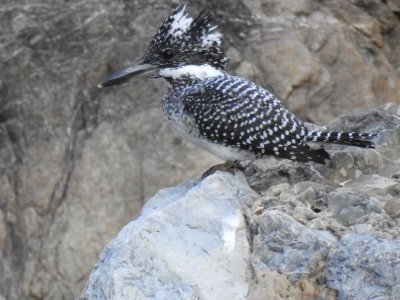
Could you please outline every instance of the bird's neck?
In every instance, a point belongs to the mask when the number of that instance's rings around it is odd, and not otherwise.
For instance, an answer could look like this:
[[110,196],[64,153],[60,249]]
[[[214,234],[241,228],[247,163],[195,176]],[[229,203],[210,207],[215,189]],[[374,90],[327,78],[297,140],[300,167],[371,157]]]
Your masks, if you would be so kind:
[[208,64],[201,65],[187,65],[178,67],[170,68],[165,68],[160,70],[159,74],[170,82],[175,83],[191,81],[199,81],[209,79],[209,78],[221,76],[225,74],[225,70],[218,69]]

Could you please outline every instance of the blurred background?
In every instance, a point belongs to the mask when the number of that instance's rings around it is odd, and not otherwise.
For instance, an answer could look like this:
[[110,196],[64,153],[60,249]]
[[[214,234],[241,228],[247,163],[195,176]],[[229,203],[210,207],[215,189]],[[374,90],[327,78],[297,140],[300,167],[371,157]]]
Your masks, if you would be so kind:
[[[200,175],[219,160],[189,144],[172,130],[162,116],[161,99],[168,85],[161,80],[136,81],[125,85],[100,90],[96,86],[107,74],[140,58],[158,27],[177,5],[179,1],[118,0],[114,1],[21,0],[16,1],[2,0],[0,7],[0,251],[0,299],[72,299],[79,294],[100,252],[108,241],[128,222],[137,216],[143,203],[160,189]],[[339,114],[360,112],[387,102],[400,103],[400,2],[396,0],[296,0],[210,1],[185,1],[193,17],[205,8],[210,10],[225,39],[224,49],[231,60],[230,72],[247,78],[269,89],[279,97],[289,109],[303,120],[323,125]]]

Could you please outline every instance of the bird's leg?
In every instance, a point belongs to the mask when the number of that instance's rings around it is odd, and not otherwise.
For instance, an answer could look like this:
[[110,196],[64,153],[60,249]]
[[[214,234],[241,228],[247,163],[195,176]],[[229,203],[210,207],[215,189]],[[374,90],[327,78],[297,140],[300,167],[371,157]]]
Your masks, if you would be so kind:
[[240,169],[242,170],[245,170],[254,163],[257,159],[258,158],[254,158],[254,159],[247,161],[247,163],[244,162],[246,161],[240,162],[239,161],[240,165]]
[[239,170],[243,170],[245,169],[241,166],[240,161],[236,160],[235,161],[229,160],[224,163],[216,165],[207,170],[201,177],[201,179],[204,179],[209,176],[213,174],[217,171],[222,171],[227,172],[233,175],[234,175],[234,171],[237,169]]

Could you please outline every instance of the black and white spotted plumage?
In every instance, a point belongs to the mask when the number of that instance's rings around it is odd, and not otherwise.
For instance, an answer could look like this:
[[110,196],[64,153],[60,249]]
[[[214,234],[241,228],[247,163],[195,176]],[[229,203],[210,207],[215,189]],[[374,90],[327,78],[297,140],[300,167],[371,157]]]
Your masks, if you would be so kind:
[[375,134],[368,133],[346,132],[319,131],[310,131],[306,137],[306,140],[310,142],[335,143],[337,144],[355,146],[363,148],[375,148],[374,144],[372,140],[377,135]]
[[[307,141],[322,142],[340,142],[340,136],[345,137],[352,144],[347,133],[321,132],[309,132],[302,122],[284,108],[278,99],[268,91],[255,84],[244,79],[226,74],[204,80],[177,84],[171,88],[171,92],[166,95],[163,100],[164,113],[180,131],[185,130],[197,139],[208,141],[202,143],[203,147],[212,152],[214,148],[209,143],[217,144],[229,148],[229,152],[216,149],[222,153],[213,153],[226,159],[232,158],[242,160],[266,156],[272,156],[299,161],[311,161],[322,163],[329,158],[329,154],[323,149],[312,149],[307,145]],[[370,134],[362,136],[353,133],[357,146],[371,147]],[[226,152],[233,153],[232,157],[227,157]]]
[[142,63],[125,68],[109,76],[99,87],[121,83],[130,77],[145,74],[151,77],[164,77],[171,85],[163,99],[163,111],[167,118],[181,134],[199,146],[226,160],[245,160],[271,156],[305,162],[324,163],[331,156],[322,148],[310,148],[310,143],[334,143],[371,148],[375,147],[372,141],[376,134],[321,131],[309,131],[303,123],[287,110],[275,96],[265,89],[247,80],[228,74],[225,70],[228,59],[224,56],[221,46],[221,35],[211,23],[209,14],[203,12],[194,20],[185,13],[185,6],[179,6],[162,24],[150,44]]

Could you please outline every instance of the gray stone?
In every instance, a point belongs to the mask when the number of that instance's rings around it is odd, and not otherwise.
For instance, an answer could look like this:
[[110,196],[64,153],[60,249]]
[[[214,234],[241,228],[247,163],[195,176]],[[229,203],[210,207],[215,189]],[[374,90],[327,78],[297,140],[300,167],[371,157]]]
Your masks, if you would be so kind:
[[349,187],[355,190],[369,194],[376,194],[393,195],[395,190],[399,187],[400,181],[375,174],[373,175],[364,175],[360,176],[356,179],[346,182],[343,186]]
[[390,196],[388,200],[387,198],[384,207],[386,212],[393,218],[400,216],[400,199],[398,198],[390,198]]
[[390,177],[398,179],[400,178],[400,166],[395,164],[385,164],[378,170],[379,174],[383,176]]
[[3,255],[3,252],[5,248],[6,234],[7,234],[6,230],[5,217],[4,213],[0,210],[0,257],[4,256]]
[[353,299],[357,300],[368,299],[383,299],[391,300],[400,299],[400,241],[395,241],[377,238],[368,234],[354,234],[343,237],[329,254],[326,267],[327,284],[338,292],[338,299]]
[[355,178],[357,169],[354,166],[354,159],[352,154],[344,152],[338,152],[333,154],[330,162],[329,163],[330,168],[325,171],[324,175],[328,180],[332,181],[336,184],[338,184],[348,180],[350,178]]
[[319,263],[324,260],[328,253],[329,247],[336,243],[336,238],[329,231],[323,231],[311,230],[306,227],[295,220],[289,215],[278,211],[269,210],[262,215],[259,225],[259,233],[254,241],[254,246],[259,254],[253,257],[253,266],[261,263],[278,272],[286,275],[291,282],[295,282],[304,277],[314,273],[319,266]]
[[81,299],[244,299],[249,292],[249,283],[251,275],[250,258],[250,245],[247,238],[246,222],[241,212],[240,207],[258,195],[248,187],[243,176],[234,176],[218,172],[202,181],[187,181],[173,188],[162,190],[158,193],[145,205],[139,218],[125,226],[116,238],[106,246],[89,278]]
[[378,213],[380,214],[385,213],[381,203],[377,199],[358,192],[347,189],[342,188],[327,195],[327,203],[329,207],[340,222],[345,225],[349,225],[354,224],[355,221],[361,217],[373,213]]

